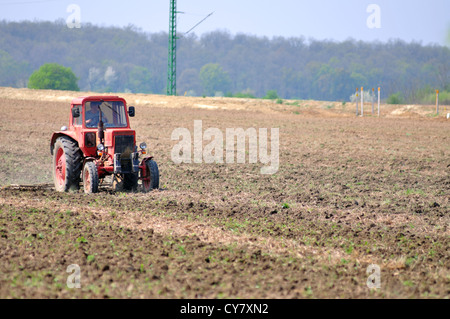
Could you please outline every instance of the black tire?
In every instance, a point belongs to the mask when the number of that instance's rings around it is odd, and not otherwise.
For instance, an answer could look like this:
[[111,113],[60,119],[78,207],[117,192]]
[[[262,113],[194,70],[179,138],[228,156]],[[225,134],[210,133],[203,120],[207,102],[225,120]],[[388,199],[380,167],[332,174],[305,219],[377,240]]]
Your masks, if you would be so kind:
[[[159,189],[159,169],[157,163],[153,160],[148,160],[147,162],[146,160],[147,171],[149,174],[150,180],[146,182],[146,181],[143,180],[143,186],[144,192],[148,192],[157,189]],[[144,178],[147,176],[143,176]]]
[[91,161],[85,163],[83,170],[83,182],[84,192],[87,194],[97,193],[98,192],[99,184],[99,178],[97,168],[95,163]]
[[71,190],[79,190],[81,178],[82,158],[82,153],[75,141],[66,136],[61,136],[55,141],[53,152],[53,178],[56,191],[61,192],[67,192]]

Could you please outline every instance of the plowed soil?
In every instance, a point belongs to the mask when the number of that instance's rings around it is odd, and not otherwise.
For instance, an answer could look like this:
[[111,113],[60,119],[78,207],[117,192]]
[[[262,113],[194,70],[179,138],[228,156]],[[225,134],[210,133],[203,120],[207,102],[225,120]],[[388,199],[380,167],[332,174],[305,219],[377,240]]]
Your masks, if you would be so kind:
[[[193,98],[119,94],[136,107],[136,117],[131,120],[138,142],[146,141],[159,166],[161,189],[150,193],[113,193],[106,180],[98,194],[86,195],[81,192],[56,193],[52,185],[50,142],[51,133],[68,124],[70,99],[90,93],[20,90],[0,88],[0,298],[273,298],[448,298],[450,294],[450,173],[450,120],[433,115],[433,106],[383,106],[381,118],[371,115],[371,105],[367,105],[367,118],[355,117],[355,105],[333,102],[307,101],[283,101],[282,105],[272,101],[216,98]],[[224,132],[228,128],[280,128],[280,169],[275,175],[260,175],[261,164],[175,164],[171,158],[171,150],[177,142],[171,140],[172,131],[178,127],[193,130],[195,120],[203,120],[203,129],[218,128]],[[367,268],[373,264],[380,266],[380,289],[369,289]],[[68,288],[69,265],[79,265],[82,288]]]

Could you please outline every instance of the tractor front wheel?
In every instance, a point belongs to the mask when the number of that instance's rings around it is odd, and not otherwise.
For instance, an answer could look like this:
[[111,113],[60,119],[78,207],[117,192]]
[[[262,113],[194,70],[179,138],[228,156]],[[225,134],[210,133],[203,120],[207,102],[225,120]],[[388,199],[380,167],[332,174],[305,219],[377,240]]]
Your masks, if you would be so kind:
[[159,169],[157,163],[153,160],[148,160],[147,162],[146,160],[144,167],[142,171],[142,183],[144,192],[149,192],[156,189],[159,189]]
[[94,162],[90,161],[85,163],[85,165],[83,169],[83,182],[84,192],[87,194],[96,193],[98,192],[99,182],[99,178],[96,164]]

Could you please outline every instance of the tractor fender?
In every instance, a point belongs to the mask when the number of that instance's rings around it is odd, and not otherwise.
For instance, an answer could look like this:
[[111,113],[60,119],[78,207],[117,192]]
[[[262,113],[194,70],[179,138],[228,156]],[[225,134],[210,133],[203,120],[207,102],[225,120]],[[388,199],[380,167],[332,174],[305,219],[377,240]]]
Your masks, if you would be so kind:
[[144,158],[141,162],[140,167],[139,165],[140,173],[139,171],[140,176],[143,176],[144,172],[145,174],[147,170],[147,161],[153,160],[155,158],[152,156],[151,156]]
[[69,131],[65,132],[59,131],[61,132],[55,132],[52,134],[50,146],[50,151],[51,155],[53,155],[54,145],[57,139],[62,136],[66,136],[70,138],[75,141],[76,141],[76,133],[74,132]]
[[91,162],[95,162],[97,159],[93,157],[87,157],[83,159],[83,168],[84,166],[87,162],[93,161]]
[[155,157],[151,156],[149,157],[144,158],[141,162],[141,167],[146,164],[147,161],[155,159],[153,158]]
[[92,162],[94,163],[96,167],[98,172],[100,172],[99,169],[98,165],[96,163],[96,158],[92,157],[85,157],[87,158],[83,158],[82,170],[83,170],[85,166],[86,166],[88,162]]

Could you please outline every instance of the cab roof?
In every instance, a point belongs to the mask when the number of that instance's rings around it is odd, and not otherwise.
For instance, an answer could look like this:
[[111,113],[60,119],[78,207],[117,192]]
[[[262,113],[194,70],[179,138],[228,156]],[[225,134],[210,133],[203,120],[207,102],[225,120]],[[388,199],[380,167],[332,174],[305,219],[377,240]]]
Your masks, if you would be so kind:
[[86,101],[94,101],[105,100],[109,101],[116,100],[125,101],[124,99],[119,97],[120,96],[84,96],[86,97],[82,97],[74,98],[72,101],[72,105],[78,104],[82,104]]

